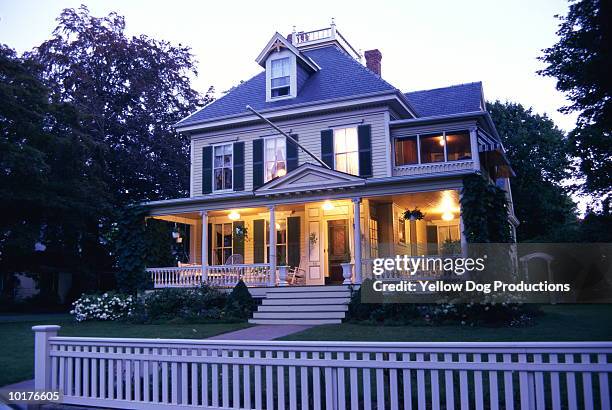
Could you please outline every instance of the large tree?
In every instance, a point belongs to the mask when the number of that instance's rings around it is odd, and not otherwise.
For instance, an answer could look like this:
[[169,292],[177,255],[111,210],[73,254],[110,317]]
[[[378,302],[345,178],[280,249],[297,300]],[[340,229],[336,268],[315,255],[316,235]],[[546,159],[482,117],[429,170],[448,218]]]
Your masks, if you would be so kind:
[[119,205],[146,200],[170,198],[187,194],[189,185],[189,141],[187,136],[176,133],[172,127],[174,123],[211,99],[210,94],[202,96],[191,87],[191,79],[197,75],[195,59],[187,47],[153,39],[143,35],[131,38],[125,34],[125,19],[114,12],[100,18],[92,16],[84,5],[77,9],[64,9],[58,19],[58,24],[51,39],[40,45],[30,56],[43,66],[45,78],[55,100],[74,104],[81,113],[81,126],[93,139],[106,147],[104,162],[106,181],[114,203]]
[[[85,134],[79,126],[78,113],[71,104],[49,102],[49,91],[39,77],[40,67],[31,61],[19,58],[14,51],[0,44],[0,271],[9,291],[13,272],[40,273],[56,270],[82,272],[95,267],[104,269],[104,247],[99,240],[99,215],[108,210],[108,200],[100,166],[100,147]],[[41,287],[44,292],[45,275],[41,275]],[[85,282],[87,275],[81,275]]]
[[572,104],[561,109],[565,112],[578,112],[579,116],[576,128],[569,135],[573,154],[579,158],[580,170],[585,182],[581,188],[582,192],[589,194],[601,200],[608,198],[611,191],[610,176],[612,172],[612,86],[612,31],[612,5],[609,1],[593,0],[572,0],[566,17],[560,17],[561,23],[558,31],[559,41],[551,47],[544,50],[544,54],[541,58],[548,66],[538,73],[557,78],[557,89],[566,93]]
[[517,177],[510,179],[515,212],[520,222],[517,232],[518,241],[537,240],[557,240],[559,230],[575,222],[574,205],[569,195],[568,188],[561,183],[570,176],[570,158],[568,152],[568,141],[564,133],[556,127],[548,117],[536,114],[517,103],[505,103],[497,102],[486,104],[507,151],[507,155]]

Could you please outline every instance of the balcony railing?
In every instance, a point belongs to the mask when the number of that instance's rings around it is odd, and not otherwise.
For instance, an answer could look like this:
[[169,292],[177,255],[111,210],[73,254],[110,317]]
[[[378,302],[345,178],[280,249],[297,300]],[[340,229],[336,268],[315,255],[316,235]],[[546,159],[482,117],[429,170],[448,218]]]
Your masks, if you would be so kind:
[[420,175],[434,173],[451,172],[455,171],[468,170],[474,168],[474,163],[471,159],[466,161],[439,162],[433,163],[394,166],[393,171],[393,176],[405,176]]

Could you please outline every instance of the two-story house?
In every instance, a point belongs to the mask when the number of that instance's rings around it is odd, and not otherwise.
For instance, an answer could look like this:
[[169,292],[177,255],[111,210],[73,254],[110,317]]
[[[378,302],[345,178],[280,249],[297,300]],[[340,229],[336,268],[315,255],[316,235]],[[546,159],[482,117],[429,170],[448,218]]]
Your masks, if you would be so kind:
[[[266,287],[285,285],[333,285],[361,282],[363,277],[371,275],[371,261],[375,258],[399,254],[424,255],[441,252],[445,245],[463,243],[460,197],[463,176],[479,172],[510,192],[508,178],[512,172],[485,104],[481,82],[404,93],[381,78],[381,51],[365,51],[365,66],[360,55],[332,24],[329,28],[308,32],[294,32],[286,37],[276,32],[256,58],[263,71],[230,90],[227,94],[176,124],[176,129],[191,136],[191,197],[146,203],[151,216],[188,227],[188,261],[176,267],[150,267],[155,287],[192,286],[204,281],[218,286],[233,286],[241,277],[256,295],[264,295]],[[404,219],[404,211],[417,208],[425,215],[421,220]],[[275,125],[282,133],[246,107],[249,106]]]

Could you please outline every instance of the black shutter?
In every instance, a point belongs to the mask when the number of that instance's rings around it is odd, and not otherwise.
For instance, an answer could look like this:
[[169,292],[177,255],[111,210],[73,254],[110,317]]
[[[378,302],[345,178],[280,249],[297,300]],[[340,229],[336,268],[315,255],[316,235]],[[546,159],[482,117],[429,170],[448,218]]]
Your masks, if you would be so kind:
[[333,154],[334,156],[333,147],[333,130],[322,130],[321,133],[321,157],[322,161],[326,164],[333,170]]
[[244,191],[244,142],[235,142],[233,145],[233,187],[234,191]]
[[[299,164],[298,151],[298,146],[291,141],[287,139],[286,150],[287,148],[287,173],[297,168]],[[295,140],[298,141],[298,135],[292,133],[291,137]]]
[[242,255],[244,261],[245,252],[245,248],[244,239],[242,236],[240,239],[236,237],[235,233],[237,228],[244,228],[245,224],[244,221],[234,221],[232,226],[233,230],[232,253]]
[[254,254],[254,263],[264,263],[265,261],[264,257],[265,253],[265,220],[254,220],[253,225],[254,233],[253,231]]
[[208,264],[212,266],[212,253],[213,245],[215,238],[212,237],[213,230],[212,227],[212,223],[209,223],[208,226],[208,252]]
[[294,267],[298,267],[300,263],[300,234],[300,217],[287,217],[287,262],[288,266]]
[[358,128],[358,138],[359,160],[359,176],[364,177],[372,177],[372,158],[371,135],[371,125],[360,125]]
[[207,194],[212,192],[212,146],[207,146],[202,148],[202,194]]
[[253,189],[256,189],[264,184],[264,140],[260,138],[253,141]]

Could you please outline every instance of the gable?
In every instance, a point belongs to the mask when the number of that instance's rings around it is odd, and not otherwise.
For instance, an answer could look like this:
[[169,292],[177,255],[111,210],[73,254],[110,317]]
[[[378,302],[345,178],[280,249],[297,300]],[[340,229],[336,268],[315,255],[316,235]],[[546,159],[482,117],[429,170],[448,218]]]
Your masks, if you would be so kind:
[[299,192],[303,193],[324,190],[330,190],[344,188],[351,188],[365,184],[365,179],[334,170],[330,170],[310,163],[305,163],[282,177],[270,181],[259,188],[255,192],[255,196],[270,195],[278,195]]

